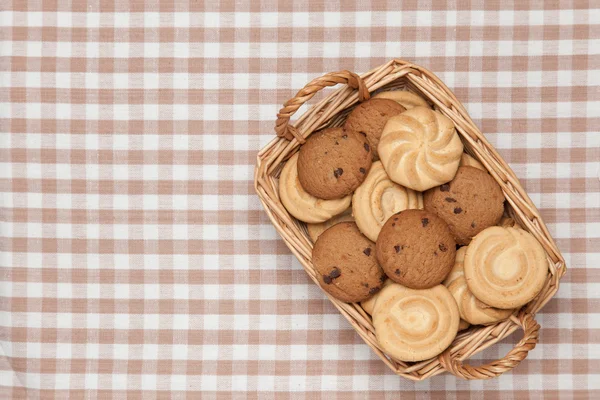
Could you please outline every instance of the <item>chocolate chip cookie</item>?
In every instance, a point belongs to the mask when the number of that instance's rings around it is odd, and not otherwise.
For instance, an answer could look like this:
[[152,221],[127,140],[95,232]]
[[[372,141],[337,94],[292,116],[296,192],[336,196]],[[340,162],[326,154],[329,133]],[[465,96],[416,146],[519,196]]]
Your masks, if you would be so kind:
[[351,222],[343,222],[335,225],[321,234],[313,247],[312,260],[319,283],[324,290],[336,298],[345,302],[359,302],[369,298],[381,290],[385,279],[385,275],[378,263],[375,254],[375,244],[360,233],[356,224]]

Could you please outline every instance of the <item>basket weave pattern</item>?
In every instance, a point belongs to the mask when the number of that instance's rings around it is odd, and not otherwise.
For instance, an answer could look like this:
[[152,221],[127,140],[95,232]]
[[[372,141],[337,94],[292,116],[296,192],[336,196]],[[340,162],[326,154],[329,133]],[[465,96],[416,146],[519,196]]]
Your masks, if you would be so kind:
[[[307,233],[305,224],[291,216],[280,201],[278,190],[278,177],[285,162],[312,132],[325,127],[342,125],[353,105],[369,98],[371,93],[382,90],[401,89],[412,91],[430,102],[434,108],[453,121],[467,152],[481,162],[502,188],[510,214],[519,226],[533,234],[543,247],[547,255],[549,267],[548,277],[540,294],[508,319],[489,326],[475,326],[459,333],[450,347],[437,357],[417,363],[409,363],[394,359],[383,353],[377,342],[370,316],[357,304],[344,303],[326,294],[363,339],[396,374],[414,380],[422,380],[446,371],[465,379],[487,379],[495,377],[517,366],[537,344],[540,326],[533,317],[552,297],[558,289],[559,281],[566,271],[564,260],[535,207],[512,170],[488,142],[470,118],[465,108],[439,78],[425,68],[401,60],[395,59],[360,76],[348,71],[329,73],[310,82],[285,104],[278,114],[275,129],[278,136],[258,153],[254,182],[257,193],[273,224],[287,245],[299,260],[310,277],[317,283],[311,259],[312,243]],[[524,337],[505,357],[485,365],[473,366],[464,363],[467,359],[511,334],[520,327],[524,332]],[[338,84],[342,84],[297,119],[293,127],[289,118],[321,89]]]

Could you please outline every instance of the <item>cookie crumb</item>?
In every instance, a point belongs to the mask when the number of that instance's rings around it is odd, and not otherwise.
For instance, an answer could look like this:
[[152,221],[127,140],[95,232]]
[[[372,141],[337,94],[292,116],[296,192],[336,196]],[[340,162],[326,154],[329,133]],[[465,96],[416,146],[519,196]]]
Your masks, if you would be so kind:
[[429,221],[429,219],[428,218],[424,218],[420,221],[422,222],[422,226],[425,227],[428,225]]
[[459,214],[463,211],[462,208],[458,207],[457,207],[455,208],[454,209],[454,214]]
[[336,168],[338,169],[334,170],[334,174],[335,178],[338,178],[343,175],[343,169],[341,168]]
[[449,184],[444,184],[440,186],[440,191],[445,192],[449,191]]

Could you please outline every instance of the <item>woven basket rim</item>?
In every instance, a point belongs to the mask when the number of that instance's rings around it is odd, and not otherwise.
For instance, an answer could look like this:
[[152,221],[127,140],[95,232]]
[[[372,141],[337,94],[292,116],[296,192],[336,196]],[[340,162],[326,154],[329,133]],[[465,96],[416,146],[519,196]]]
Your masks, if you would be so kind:
[[[370,318],[358,304],[343,303],[323,292],[369,346],[398,375],[413,380],[419,381],[446,371],[465,379],[486,379],[495,377],[517,366],[536,345],[540,326],[534,319],[535,314],[551,299],[558,289],[560,279],[566,272],[565,262],[538,211],[510,167],[501,157],[473,122],[465,108],[446,85],[434,74],[421,66],[398,59],[394,59],[359,76],[349,71],[332,72],[310,82],[291,99],[286,102],[278,114],[275,130],[278,135],[258,153],[254,179],[255,190],[269,217],[279,234],[314,282],[318,284],[311,260],[312,243],[307,233],[305,224],[292,217],[283,206],[279,198],[277,178],[285,161],[298,150],[303,140],[313,132],[326,126],[340,126],[351,108],[361,100],[369,99],[371,92],[401,88],[415,92],[430,102],[435,108],[453,121],[467,152],[483,164],[490,174],[501,185],[511,216],[520,226],[534,235],[546,252],[549,268],[547,280],[540,294],[508,319],[489,326],[475,326],[459,333],[451,346],[439,356],[417,363],[405,363],[385,355],[378,346]],[[464,364],[465,360],[506,337],[520,328],[524,331],[524,338],[502,359],[477,367]],[[290,118],[299,108],[324,87],[342,85],[313,105],[291,125]]]

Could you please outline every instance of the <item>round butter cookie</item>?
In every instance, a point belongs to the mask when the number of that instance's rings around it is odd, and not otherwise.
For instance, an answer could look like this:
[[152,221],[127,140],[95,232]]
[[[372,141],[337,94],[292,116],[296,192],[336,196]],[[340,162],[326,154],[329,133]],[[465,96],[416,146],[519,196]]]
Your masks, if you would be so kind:
[[501,188],[491,175],[474,167],[460,167],[453,180],[448,183],[429,190],[424,194],[424,208],[436,214],[447,223],[457,243],[461,245],[469,244],[472,238],[486,228],[498,224],[504,212],[504,196]]
[[[375,306],[378,297],[381,292],[379,292],[375,294],[370,298],[366,300],[361,302],[361,305],[364,311],[371,315],[373,314],[373,310]],[[394,282],[388,279],[386,279],[384,283],[382,288],[384,288],[392,284],[394,284]]]
[[307,193],[301,185],[298,179],[297,169],[298,153],[296,153],[286,163],[280,175],[279,188],[280,197],[283,204],[290,214],[299,220],[309,223],[318,223],[326,221],[338,214],[349,208],[352,196],[349,195],[340,199],[328,200],[319,199]]
[[364,180],[372,164],[372,150],[366,137],[356,132],[343,130],[343,128],[327,128],[310,135],[299,151],[298,166],[298,176],[301,184],[307,192],[316,197],[328,200],[342,198],[352,193]]
[[404,361],[419,361],[426,360],[443,352],[452,342],[457,334],[460,320],[458,308],[454,299],[446,287],[439,285],[423,290],[415,290],[396,284],[392,284],[382,290],[378,297],[373,316],[373,323],[377,339],[384,352],[397,359]]
[[376,241],[382,227],[390,216],[406,209],[410,209],[423,208],[423,201],[422,194],[406,188],[390,180],[385,171],[380,161],[374,162],[365,180],[356,190],[353,196],[352,203],[353,214],[357,224],[362,233],[372,241]]
[[459,166],[468,166],[476,168],[481,170],[487,172],[487,171],[483,165],[477,160],[473,157],[466,153],[463,153],[461,157],[461,162],[460,160]]
[[377,262],[375,255],[375,244],[362,235],[355,224],[351,222],[342,222],[331,227],[321,234],[313,247],[312,260],[320,286],[327,292],[336,298],[345,302],[359,302],[367,299],[378,292],[381,288],[385,279],[385,275]]
[[462,320],[474,325],[488,325],[508,318],[514,310],[512,309],[501,309],[492,307],[482,302],[475,297],[468,288],[464,275],[464,260],[467,247],[461,247],[457,252],[454,267],[446,279],[443,283],[448,289],[456,301]]
[[524,230],[509,227],[505,228],[494,226],[484,230],[475,237],[467,249],[464,262],[464,272],[469,290],[482,302],[493,307],[505,309],[511,309],[519,307],[531,301],[543,288],[548,272],[548,262],[544,250],[534,236]]
[[399,115],[390,118],[384,127],[378,147],[379,156],[387,173],[391,180],[413,190],[423,191],[450,181],[456,173],[463,151],[463,145],[451,120],[440,113],[424,107],[415,107]]
[[431,108],[429,104],[425,100],[419,96],[411,92],[402,90],[397,90],[395,91],[387,91],[379,93],[372,98],[377,99],[389,99],[395,101],[400,104],[408,110],[418,106],[426,107]]
[[378,159],[377,148],[381,134],[383,128],[390,117],[394,116],[406,111],[406,108],[397,102],[388,99],[376,98],[372,98],[356,106],[348,116],[344,125],[344,129],[360,133],[366,136],[373,152],[374,159]]
[[320,223],[312,224],[311,223],[307,224],[307,230],[310,237],[313,243],[314,243],[323,232],[329,228],[341,222],[354,222],[354,219],[352,215],[352,208],[350,207],[345,211],[324,222]]
[[377,258],[386,275],[394,281],[410,288],[417,289],[429,288],[439,284],[444,280],[454,265],[456,249],[456,244],[445,222],[434,214],[423,210],[406,210],[390,217],[381,230],[376,244]]

